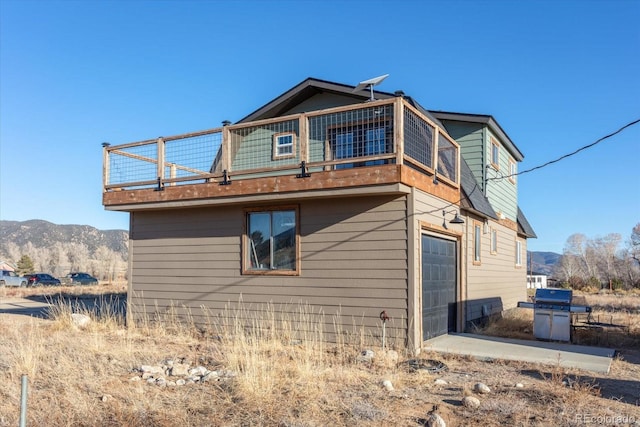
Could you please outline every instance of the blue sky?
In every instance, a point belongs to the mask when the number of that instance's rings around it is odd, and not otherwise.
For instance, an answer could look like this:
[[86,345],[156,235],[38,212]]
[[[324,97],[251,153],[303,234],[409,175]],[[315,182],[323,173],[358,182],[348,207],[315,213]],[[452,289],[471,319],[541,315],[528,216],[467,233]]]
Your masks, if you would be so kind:
[[[128,228],[128,214],[105,211],[101,205],[102,141],[118,144],[216,127],[225,119],[237,121],[309,76],[350,85],[381,74],[391,74],[378,88],[390,92],[400,89],[429,109],[493,115],[526,157],[518,169],[528,169],[584,146],[640,117],[640,1],[281,1],[27,1],[0,1],[0,220],[44,219],[59,224],[88,224],[103,229]],[[579,232],[593,238],[615,232],[627,239],[640,217],[640,124],[592,148],[559,163],[519,177],[519,203],[540,238],[529,241],[529,249],[561,252],[568,235]]]

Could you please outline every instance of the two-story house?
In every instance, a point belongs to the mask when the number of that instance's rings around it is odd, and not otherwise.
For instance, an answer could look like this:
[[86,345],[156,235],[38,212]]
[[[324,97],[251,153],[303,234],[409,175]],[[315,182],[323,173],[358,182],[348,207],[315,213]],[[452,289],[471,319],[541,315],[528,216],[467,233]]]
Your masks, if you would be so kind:
[[453,331],[461,331],[479,318],[516,305],[526,293],[526,239],[535,235],[517,206],[517,164],[523,156],[492,117],[428,111],[403,93],[370,92],[350,86],[309,78],[235,123],[204,131],[114,146],[104,144],[104,204],[107,210],[130,212],[129,291],[133,318],[160,310],[188,310],[196,321],[243,301],[247,313],[259,313],[268,302],[281,308],[304,304],[326,314],[323,329],[328,340],[355,327],[377,337],[381,332],[381,317],[389,316],[384,329],[388,338],[418,351],[424,340]]

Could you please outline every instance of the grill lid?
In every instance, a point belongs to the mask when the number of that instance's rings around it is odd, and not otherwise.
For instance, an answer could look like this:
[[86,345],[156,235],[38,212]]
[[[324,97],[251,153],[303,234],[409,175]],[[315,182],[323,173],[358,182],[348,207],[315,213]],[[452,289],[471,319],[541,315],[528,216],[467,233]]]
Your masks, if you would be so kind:
[[536,291],[534,300],[536,304],[543,303],[559,305],[570,305],[572,298],[572,290],[566,289],[539,288]]

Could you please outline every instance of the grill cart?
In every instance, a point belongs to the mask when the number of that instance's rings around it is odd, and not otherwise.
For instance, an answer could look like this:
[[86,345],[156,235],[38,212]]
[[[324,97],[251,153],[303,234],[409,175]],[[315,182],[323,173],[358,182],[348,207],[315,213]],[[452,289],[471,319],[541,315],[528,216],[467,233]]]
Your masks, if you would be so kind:
[[536,290],[533,302],[519,302],[517,307],[534,309],[533,333],[535,338],[543,340],[560,341],[571,342],[571,313],[591,313],[591,307],[582,305],[576,305],[572,304],[572,291],[564,289],[541,288]]

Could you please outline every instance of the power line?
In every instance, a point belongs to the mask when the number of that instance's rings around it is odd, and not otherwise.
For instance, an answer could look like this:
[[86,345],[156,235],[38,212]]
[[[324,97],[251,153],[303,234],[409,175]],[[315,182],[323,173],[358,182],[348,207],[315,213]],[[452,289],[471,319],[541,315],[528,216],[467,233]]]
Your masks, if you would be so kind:
[[502,175],[498,177],[488,178],[487,177],[486,181],[495,180],[499,180],[528,173],[545,167],[558,162],[562,160],[572,156],[582,151],[592,147],[605,140],[621,132],[625,129],[634,125],[640,122],[640,119],[637,119],[623,126],[614,132],[605,136],[604,136],[592,143],[582,147],[570,153],[564,155],[556,159],[547,162],[543,164],[514,174],[506,175]]

